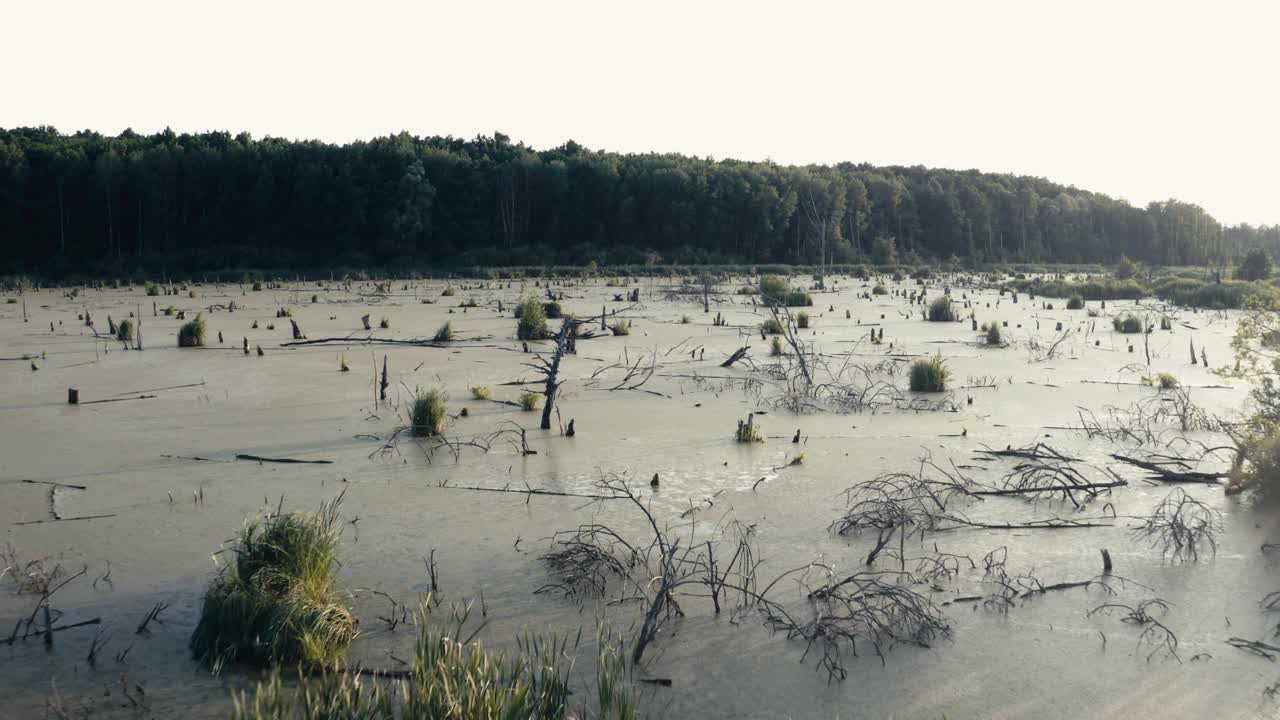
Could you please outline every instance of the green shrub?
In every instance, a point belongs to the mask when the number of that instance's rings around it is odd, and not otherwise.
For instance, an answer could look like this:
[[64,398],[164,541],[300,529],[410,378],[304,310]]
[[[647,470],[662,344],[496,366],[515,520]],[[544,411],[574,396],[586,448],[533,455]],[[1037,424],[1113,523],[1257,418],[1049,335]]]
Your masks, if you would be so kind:
[[174,305],[169,305],[161,311],[163,315],[168,316],[173,316],[177,313],[177,309]]
[[473,397],[478,400],[490,400],[493,394],[490,387],[482,384],[471,386],[470,390]]
[[277,665],[285,664],[316,668],[332,666],[345,652],[355,634],[355,621],[334,588],[339,534],[338,513],[341,497],[323,505],[313,517],[299,514],[274,515],[265,520],[247,525],[241,532],[234,549],[234,560],[215,578],[205,594],[200,617],[190,639],[190,647],[196,659],[211,666],[216,674],[230,662]]
[[447,297],[451,297],[455,295],[455,291],[452,286],[448,286],[442,291],[441,295]]
[[757,293],[757,290],[753,287],[748,285],[744,285],[737,288],[736,294],[741,295],[753,295]]
[[763,300],[768,304],[780,305],[784,303],[787,296],[791,291],[791,287],[787,279],[778,275],[764,275],[760,281],[760,293]]
[[950,374],[940,353],[930,358],[917,358],[910,367],[909,386],[910,390],[916,392],[941,392],[945,391]]
[[631,326],[631,322],[628,320],[619,320],[608,326],[613,335],[618,336],[626,336],[630,334]]
[[535,297],[530,296],[525,299],[516,311],[519,319],[517,330],[517,338],[521,340],[536,340],[543,339],[546,335],[546,316],[543,304]]
[[1075,293],[1069,298],[1066,305],[1066,309],[1071,310],[1077,310],[1084,309],[1085,305],[1085,300],[1079,293]]
[[1145,328],[1144,320],[1136,315],[1130,314],[1124,314],[1113,318],[1113,329],[1117,332],[1128,334],[1144,333]]
[[379,326],[382,329],[390,329],[390,323],[389,318],[383,316],[380,321]]
[[135,330],[134,320],[126,318],[122,320],[117,327],[117,339],[123,342],[130,342],[134,340]]
[[433,389],[426,391],[420,391],[415,395],[410,410],[411,434],[417,437],[424,437],[442,434],[444,430],[447,411],[447,396],[440,389]]
[[1122,256],[1118,262],[1117,269],[1115,274],[1118,279],[1124,280],[1132,278],[1136,276],[1138,271],[1137,265],[1126,256]]
[[202,315],[198,314],[196,318],[182,325],[179,331],[178,338],[178,343],[179,347],[193,347],[204,346],[206,341],[206,325]]
[[1220,283],[1184,278],[1163,278],[1155,283],[1153,290],[1154,295],[1167,302],[1188,307],[1196,307],[1212,309],[1235,309],[1243,307],[1248,301],[1253,300],[1266,304],[1280,302],[1280,291],[1263,283],[1236,281],[1224,281]]
[[784,354],[783,344],[779,335],[775,335],[771,337],[770,350],[770,356],[780,356]]
[[160,295],[160,289],[158,285],[152,282],[147,282],[145,286],[145,292],[146,296],[150,296],[154,297]]
[[263,283],[259,281],[252,284],[252,291],[263,291]]
[[877,283],[872,290],[872,295],[888,295],[888,290],[882,283]]
[[1274,268],[1271,257],[1266,251],[1260,248],[1255,248],[1247,253],[1236,270],[1234,276],[1237,280],[1250,281],[1264,280],[1270,277]]
[[523,391],[518,398],[518,403],[522,410],[528,412],[536,411],[540,407],[542,399],[542,395],[538,393],[530,391]]
[[935,322],[954,322],[957,318],[952,302],[948,296],[942,296],[930,303],[927,314],[928,320]]
[[1157,375],[1157,385],[1162,390],[1169,390],[1177,388],[1179,385],[1179,381],[1173,374],[1166,372],[1162,372]]
[[681,324],[691,324],[692,320],[690,316],[686,314],[681,316],[681,321],[680,319]]
[[450,321],[446,321],[436,332],[432,339],[436,342],[451,342],[454,338],[454,332]]
[[558,302],[552,301],[543,304],[543,308],[546,319],[559,319],[563,317],[563,313],[561,305]]
[[803,311],[796,314],[795,321],[797,328],[802,329],[808,329],[810,326],[810,315],[806,312]]
[[760,326],[762,331],[766,334],[775,335],[783,333],[784,329],[780,320],[775,317],[770,317],[763,321]]

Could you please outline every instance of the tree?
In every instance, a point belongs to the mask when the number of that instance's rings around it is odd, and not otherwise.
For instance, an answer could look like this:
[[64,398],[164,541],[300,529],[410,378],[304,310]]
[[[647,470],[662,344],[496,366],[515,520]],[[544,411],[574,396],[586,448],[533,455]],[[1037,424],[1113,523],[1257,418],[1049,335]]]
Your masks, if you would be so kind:
[[872,253],[872,262],[877,265],[891,265],[897,263],[897,255],[895,241],[893,237],[883,235],[876,238],[873,244]]
[[1255,248],[1247,253],[1242,260],[1235,273],[1237,279],[1249,281],[1264,280],[1271,276],[1273,268],[1273,263],[1269,254],[1261,248]]

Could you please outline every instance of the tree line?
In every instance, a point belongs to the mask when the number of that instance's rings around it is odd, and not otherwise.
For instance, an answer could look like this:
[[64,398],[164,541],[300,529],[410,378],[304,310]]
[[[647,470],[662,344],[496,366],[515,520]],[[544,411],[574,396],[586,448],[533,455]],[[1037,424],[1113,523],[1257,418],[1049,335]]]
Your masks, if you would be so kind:
[[1112,263],[1123,255],[1154,265],[1227,265],[1252,248],[1280,251],[1280,227],[1224,226],[1195,204],[1172,200],[1135,208],[1127,202],[1034,177],[954,170],[843,163],[832,166],[795,166],[661,154],[627,154],[590,150],[572,142],[541,152],[500,134],[470,140],[402,134],[340,145],[220,132],[142,135],[127,130],[114,138],[86,131],[68,135],[49,127],[0,129],[0,235],[6,248],[0,270],[58,272],[192,271],[233,268],[417,268],[557,264],[752,263],[913,263],[925,261]]

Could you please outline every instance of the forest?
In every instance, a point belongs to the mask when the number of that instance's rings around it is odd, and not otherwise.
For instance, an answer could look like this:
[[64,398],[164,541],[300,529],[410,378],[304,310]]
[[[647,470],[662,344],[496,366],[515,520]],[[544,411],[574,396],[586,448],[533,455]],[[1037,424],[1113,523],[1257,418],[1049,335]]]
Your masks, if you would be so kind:
[[1173,199],[1137,208],[1122,200],[1037,178],[984,172],[844,163],[806,167],[667,154],[624,154],[588,149],[571,141],[550,150],[536,150],[498,133],[469,140],[401,134],[341,145],[218,132],[103,135],[41,127],[0,130],[0,272],[98,275],[231,269],[460,268],[550,264],[779,263],[807,264],[961,262],[1114,263],[1123,255],[1150,265],[1228,265],[1254,247],[1280,252],[1280,226],[1225,226],[1194,204]]

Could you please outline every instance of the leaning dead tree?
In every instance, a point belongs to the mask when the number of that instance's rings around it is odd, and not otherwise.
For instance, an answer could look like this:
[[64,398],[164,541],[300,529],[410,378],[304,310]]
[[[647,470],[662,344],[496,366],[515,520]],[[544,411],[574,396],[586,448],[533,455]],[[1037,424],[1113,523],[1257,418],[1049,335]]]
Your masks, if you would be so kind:
[[1018,496],[1030,499],[1055,499],[1070,502],[1078,509],[1101,494],[1115,488],[1127,485],[1126,481],[1119,479],[1112,481],[1097,482],[1091,481],[1069,464],[1061,462],[1042,462],[1035,461],[1018,464],[1004,476],[1000,487],[970,490],[971,494],[982,496]]

